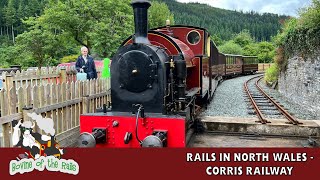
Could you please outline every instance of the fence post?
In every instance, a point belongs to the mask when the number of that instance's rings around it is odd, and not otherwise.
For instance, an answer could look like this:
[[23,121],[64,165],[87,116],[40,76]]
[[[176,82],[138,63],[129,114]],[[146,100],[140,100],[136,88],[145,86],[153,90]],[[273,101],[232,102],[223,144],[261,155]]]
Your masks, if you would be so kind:
[[[25,108],[24,106],[22,113],[23,121],[29,121],[33,122],[33,120],[26,114],[31,113],[33,113],[33,107],[31,106],[26,106]],[[39,130],[38,126],[36,126],[32,129],[36,132],[39,132]]]
[[89,113],[89,96],[87,95],[88,96],[83,96],[82,99],[82,103],[83,107],[82,105],[83,109],[81,110],[83,110],[82,113],[84,114]]
[[88,80],[84,81],[82,81],[81,84],[80,89],[81,87],[80,97],[82,97],[82,113],[84,114],[89,112],[89,102],[90,104],[89,99],[90,81]]
[[[15,105],[16,107],[17,97],[15,96],[16,92],[16,88],[15,85],[13,81],[14,77],[11,75],[6,75],[5,80],[5,88],[7,92],[8,97],[12,97],[10,98],[8,98],[8,102],[7,106],[9,110],[8,116],[9,115],[14,114],[16,110]],[[9,123],[3,124],[3,128],[4,146],[7,147],[12,147],[11,138],[12,126],[10,121]],[[6,96],[5,98],[7,98]]]
[[23,119],[23,121],[31,121],[31,119],[27,114],[27,113],[31,113],[34,111],[31,109],[34,109],[30,106],[25,106],[27,107],[23,107],[22,115]]
[[67,82],[67,78],[66,69],[65,67],[61,67],[60,72],[60,83]]
[[14,82],[13,81],[14,77],[12,75],[8,74],[4,77],[3,77],[5,81],[5,88],[8,92],[14,85]]

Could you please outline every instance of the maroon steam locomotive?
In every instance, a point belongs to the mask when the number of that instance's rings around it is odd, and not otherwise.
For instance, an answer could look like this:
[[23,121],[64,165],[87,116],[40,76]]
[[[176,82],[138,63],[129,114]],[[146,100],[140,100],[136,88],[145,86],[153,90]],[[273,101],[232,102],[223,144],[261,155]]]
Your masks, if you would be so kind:
[[134,12],[135,34],[125,40],[120,47],[112,60],[111,69],[111,105],[104,105],[103,112],[99,113],[84,114],[80,115],[80,128],[81,134],[78,140],[78,147],[185,147],[190,137],[197,125],[197,114],[202,107],[209,103],[214,91],[212,81],[223,77],[246,73],[254,73],[257,69],[257,64],[251,63],[255,57],[247,57],[223,54],[219,52],[206,29],[188,26],[169,26],[161,27],[148,31],[148,9],[152,4],[146,0],[133,0],[131,4]]

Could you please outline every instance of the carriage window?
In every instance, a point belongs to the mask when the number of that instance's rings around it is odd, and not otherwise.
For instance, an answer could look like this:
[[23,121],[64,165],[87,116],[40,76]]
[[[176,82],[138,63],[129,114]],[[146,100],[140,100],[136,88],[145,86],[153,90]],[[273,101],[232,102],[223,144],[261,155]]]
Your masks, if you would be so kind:
[[196,31],[192,31],[188,33],[187,38],[188,43],[193,44],[191,45],[195,45],[199,43],[201,38],[200,34]]

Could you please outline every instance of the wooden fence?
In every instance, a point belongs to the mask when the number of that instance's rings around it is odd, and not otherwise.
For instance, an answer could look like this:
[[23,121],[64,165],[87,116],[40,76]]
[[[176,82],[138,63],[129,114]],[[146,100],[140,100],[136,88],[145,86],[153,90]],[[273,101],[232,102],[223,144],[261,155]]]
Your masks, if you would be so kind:
[[1,147],[11,147],[12,145],[11,138],[12,128],[12,121],[17,120],[30,120],[26,113],[34,112],[48,118],[53,119],[57,138],[59,142],[61,141],[65,141],[65,143],[61,144],[66,146],[70,144],[68,141],[72,135],[79,133],[79,118],[80,114],[94,112],[104,104],[111,100],[110,95],[110,79],[100,79],[81,81],[75,81],[67,82],[63,71],[53,70],[46,74],[40,73],[38,72],[32,75],[27,72],[3,74],[5,88],[0,91],[0,107],[1,111],[0,120],[2,127]]
[[[7,77],[13,77],[8,79],[8,80],[13,81],[14,84],[16,88],[22,87],[28,85],[32,86],[41,84],[43,85],[53,83],[55,84],[65,82],[75,82],[76,80],[76,71],[72,70],[69,66],[68,68],[64,67],[43,67],[43,68],[31,70],[24,70],[20,71],[7,73],[8,72],[3,72],[1,76],[5,82]],[[101,72],[101,70],[97,70],[98,78],[100,78]]]
[[259,63],[258,66],[258,70],[259,72],[263,72],[267,70],[269,68],[270,68],[273,63]]

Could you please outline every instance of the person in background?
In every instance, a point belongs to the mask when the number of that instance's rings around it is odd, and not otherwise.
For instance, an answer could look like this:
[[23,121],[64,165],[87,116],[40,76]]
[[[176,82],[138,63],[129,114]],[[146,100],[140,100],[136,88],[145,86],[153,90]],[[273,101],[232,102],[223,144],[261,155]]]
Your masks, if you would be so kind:
[[82,47],[81,48],[81,55],[77,58],[76,65],[75,64],[77,72],[83,72],[87,73],[87,79],[96,79],[97,77],[97,73],[93,57],[92,58],[89,54],[88,56],[88,48],[84,46]]

